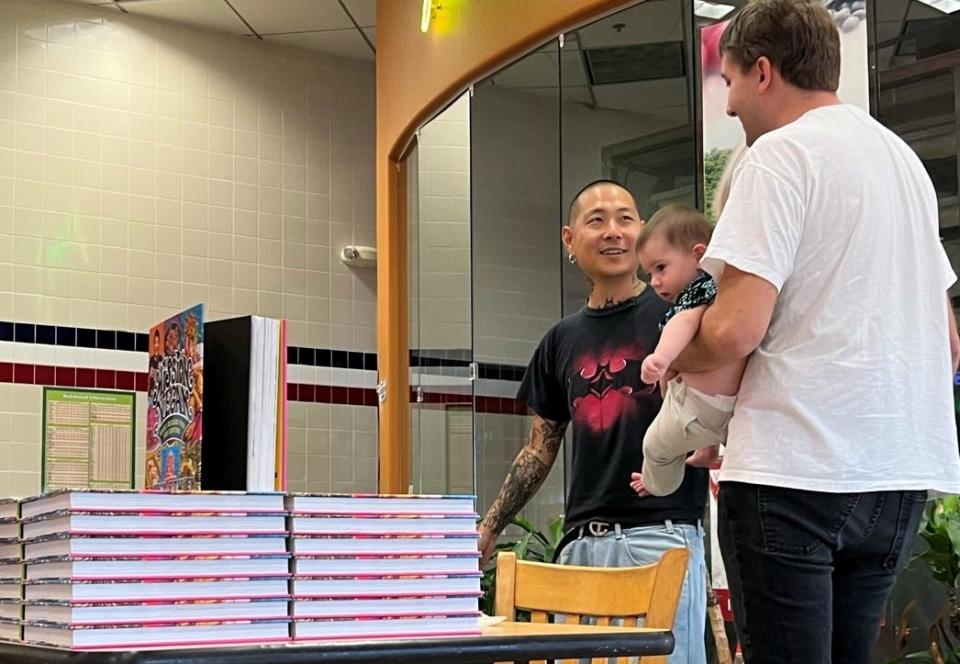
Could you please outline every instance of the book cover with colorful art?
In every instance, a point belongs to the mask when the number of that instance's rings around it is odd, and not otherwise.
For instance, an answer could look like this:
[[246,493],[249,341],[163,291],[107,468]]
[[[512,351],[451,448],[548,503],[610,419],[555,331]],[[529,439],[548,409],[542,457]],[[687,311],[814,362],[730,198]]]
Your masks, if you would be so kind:
[[165,490],[196,490],[200,489],[203,397],[203,305],[197,305],[152,327],[149,334],[150,344],[150,360],[148,386],[145,488]]

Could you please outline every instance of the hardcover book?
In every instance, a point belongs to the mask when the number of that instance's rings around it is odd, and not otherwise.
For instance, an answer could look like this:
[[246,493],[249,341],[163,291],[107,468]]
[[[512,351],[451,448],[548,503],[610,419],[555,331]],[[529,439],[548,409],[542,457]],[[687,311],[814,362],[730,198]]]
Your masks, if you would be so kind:
[[200,488],[201,468],[201,449],[203,434],[203,346],[204,338],[203,305],[197,305],[154,326],[149,332],[150,346],[147,410],[147,429],[145,479],[145,489],[196,490]]

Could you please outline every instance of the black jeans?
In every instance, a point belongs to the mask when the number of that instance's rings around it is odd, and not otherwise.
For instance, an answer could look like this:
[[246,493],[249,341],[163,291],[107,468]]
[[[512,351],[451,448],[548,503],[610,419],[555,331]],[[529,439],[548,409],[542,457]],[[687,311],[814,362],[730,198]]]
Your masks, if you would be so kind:
[[884,605],[897,575],[909,559],[926,498],[926,491],[902,491],[834,494],[724,481],[720,487],[718,502],[719,541],[730,585],[734,617],[747,664],[870,664],[877,639]]

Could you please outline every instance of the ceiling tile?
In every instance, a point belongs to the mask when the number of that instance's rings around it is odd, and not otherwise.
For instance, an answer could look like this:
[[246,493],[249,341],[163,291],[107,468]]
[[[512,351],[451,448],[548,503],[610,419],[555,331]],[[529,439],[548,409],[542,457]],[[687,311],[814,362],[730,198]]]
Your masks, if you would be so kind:
[[262,34],[346,29],[355,27],[337,0],[245,0],[230,0],[231,4],[258,33]]
[[593,105],[594,101],[588,86],[577,86],[575,87],[565,87],[563,91],[563,102],[576,102]]
[[353,17],[361,27],[376,26],[376,0],[344,0],[345,5]]
[[577,31],[582,49],[618,46],[683,39],[683,21],[681,11],[677,3],[644,3],[602,19]]
[[678,119],[685,116],[687,105],[687,94],[686,79],[680,78],[594,86],[593,91],[599,107],[624,111],[631,111],[645,113],[652,113],[661,108],[668,109],[667,114],[676,112]]
[[272,43],[290,45],[354,59],[367,60],[373,60],[375,55],[356,29],[352,29],[300,33],[294,34],[264,36],[265,41]]
[[122,7],[131,15],[147,17],[177,22],[205,30],[235,34],[247,33],[247,28],[226,3],[210,0],[128,0],[121,2]]
[[559,70],[550,53],[539,52],[527,56],[500,71],[492,76],[493,81],[499,86],[524,88],[529,87],[547,87],[559,85]]
[[564,87],[573,86],[588,85],[588,80],[584,68],[582,51],[568,51],[565,49],[561,55],[561,65],[562,67],[561,76]]

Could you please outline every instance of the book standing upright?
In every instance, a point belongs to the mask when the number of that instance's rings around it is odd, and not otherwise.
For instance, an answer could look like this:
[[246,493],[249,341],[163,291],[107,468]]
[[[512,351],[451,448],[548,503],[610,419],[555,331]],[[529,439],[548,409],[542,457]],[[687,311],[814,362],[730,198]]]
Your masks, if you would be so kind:
[[200,488],[201,476],[201,449],[203,434],[203,352],[204,338],[203,305],[197,305],[154,326],[149,333],[150,353],[148,381],[145,488],[167,490],[196,490]]

